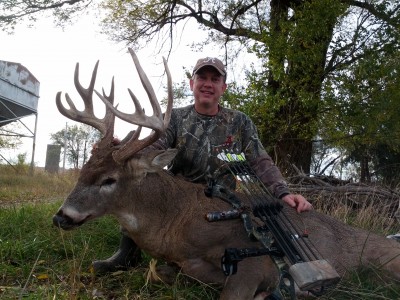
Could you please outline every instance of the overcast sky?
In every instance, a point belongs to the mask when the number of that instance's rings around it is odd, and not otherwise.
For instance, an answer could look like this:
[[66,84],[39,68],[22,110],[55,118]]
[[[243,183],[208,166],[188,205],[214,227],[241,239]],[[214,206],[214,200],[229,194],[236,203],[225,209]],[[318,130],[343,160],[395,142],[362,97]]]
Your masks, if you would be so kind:
[[[0,60],[19,63],[25,66],[40,82],[40,97],[38,105],[38,119],[36,141],[35,165],[44,167],[47,144],[51,144],[50,135],[66,127],[66,122],[70,125],[75,124],[61,115],[58,111],[55,104],[55,96],[58,91],[67,92],[79,106],[81,100],[78,95],[73,84],[73,74],[76,62],[80,62],[80,80],[85,88],[89,84],[91,73],[97,60],[100,61],[96,86],[98,90],[105,89],[108,94],[112,77],[115,76],[116,90],[116,103],[120,103],[119,108],[127,112],[133,112],[133,106],[126,89],[130,87],[143,103],[147,103],[147,98],[141,89],[132,60],[125,46],[108,41],[106,37],[100,34],[95,24],[98,21],[85,16],[78,23],[65,29],[55,28],[50,20],[40,20],[33,29],[20,25],[12,36],[0,31]],[[211,48],[201,53],[191,52],[190,48],[182,41],[169,60],[169,64],[174,82],[181,82],[183,78],[183,67],[192,67],[198,58],[206,56],[218,56],[224,52],[217,53]],[[163,96],[163,84],[161,76],[163,69],[161,55],[154,55],[153,49],[148,49],[137,54],[156,91],[160,96],[159,101]],[[27,162],[31,162],[32,138],[24,138],[22,147],[14,151],[1,153],[11,160],[21,153],[27,153]],[[117,135],[122,138],[132,127],[120,124],[121,129],[117,129]],[[33,129],[34,117],[20,119]],[[194,36],[192,31],[190,37]]]

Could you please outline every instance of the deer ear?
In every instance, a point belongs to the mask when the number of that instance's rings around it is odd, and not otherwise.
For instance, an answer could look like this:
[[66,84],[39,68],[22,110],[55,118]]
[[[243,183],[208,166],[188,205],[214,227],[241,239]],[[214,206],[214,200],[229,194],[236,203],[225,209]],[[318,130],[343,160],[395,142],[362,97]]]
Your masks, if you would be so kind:
[[178,151],[177,149],[168,149],[166,150],[161,152],[153,158],[151,164],[153,167],[157,167],[162,168],[166,166],[173,160],[176,155]]

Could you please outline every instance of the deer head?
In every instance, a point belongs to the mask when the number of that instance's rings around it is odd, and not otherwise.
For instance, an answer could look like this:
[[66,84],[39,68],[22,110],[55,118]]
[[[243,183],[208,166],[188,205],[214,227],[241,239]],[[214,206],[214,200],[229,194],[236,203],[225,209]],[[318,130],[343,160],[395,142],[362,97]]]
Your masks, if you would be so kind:
[[[97,62],[93,71],[90,83],[88,88],[83,88],[79,81],[79,64],[76,65],[74,77],[75,86],[84,103],[84,111],[78,111],[68,94],[64,95],[70,108],[65,107],[61,100],[61,92],[57,93],[56,104],[60,112],[69,119],[92,126],[101,132],[102,138],[93,149],[91,157],[82,169],[76,186],[53,219],[54,224],[65,229],[70,229],[80,225],[86,221],[104,214],[108,208],[103,204],[106,200],[119,198],[115,194],[122,189],[115,188],[124,169],[130,169],[131,173],[138,174],[139,180],[145,176],[147,172],[152,172],[154,166],[161,168],[169,162],[175,153],[174,151],[152,151],[151,155],[140,156],[139,152],[156,141],[168,126],[171,114],[173,98],[172,93],[172,82],[170,73],[165,58],[164,63],[168,81],[168,103],[164,117],[153,88],[141,66],[137,57],[133,50],[129,49],[131,55],[143,86],[148,96],[153,112],[151,116],[146,115],[134,93],[129,88],[128,90],[135,107],[135,113],[129,114],[119,111],[114,105],[114,78],[112,81],[110,94],[106,95],[103,89],[102,95],[94,88],[99,61]],[[114,130],[115,116],[139,127],[131,132],[120,142],[113,137]],[[101,118],[95,117],[93,107],[93,99],[94,93],[103,101],[106,107],[105,117]],[[152,133],[143,139],[138,139],[143,126],[152,129]],[[133,161],[136,156],[136,166]]]

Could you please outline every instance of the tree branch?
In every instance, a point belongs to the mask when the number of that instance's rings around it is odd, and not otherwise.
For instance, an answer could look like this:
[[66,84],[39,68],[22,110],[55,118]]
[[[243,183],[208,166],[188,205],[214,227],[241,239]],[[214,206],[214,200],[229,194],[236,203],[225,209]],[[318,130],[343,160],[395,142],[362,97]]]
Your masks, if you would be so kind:
[[387,13],[381,10],[377,9],[377,6],[372,4],[374,2],[370,1],[366,1],[348,0],[342,0],[341,2],[349,5],[361,8],[366,10],[379,19],[383,20],[389,24],[394,27],[399,27],[400,23],[399,19],[396,13],[400,8],[400,4],[398,4],[391,10]]

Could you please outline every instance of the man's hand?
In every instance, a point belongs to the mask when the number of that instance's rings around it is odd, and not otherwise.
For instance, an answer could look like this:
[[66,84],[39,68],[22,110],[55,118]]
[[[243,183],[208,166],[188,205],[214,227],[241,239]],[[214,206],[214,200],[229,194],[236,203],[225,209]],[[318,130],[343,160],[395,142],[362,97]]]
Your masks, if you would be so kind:
[[290,206],[296,209],[299,213],[313,209],[312,205],[301,195],[299,194],[288,194],[283,197],[282,196],[282,200]]

